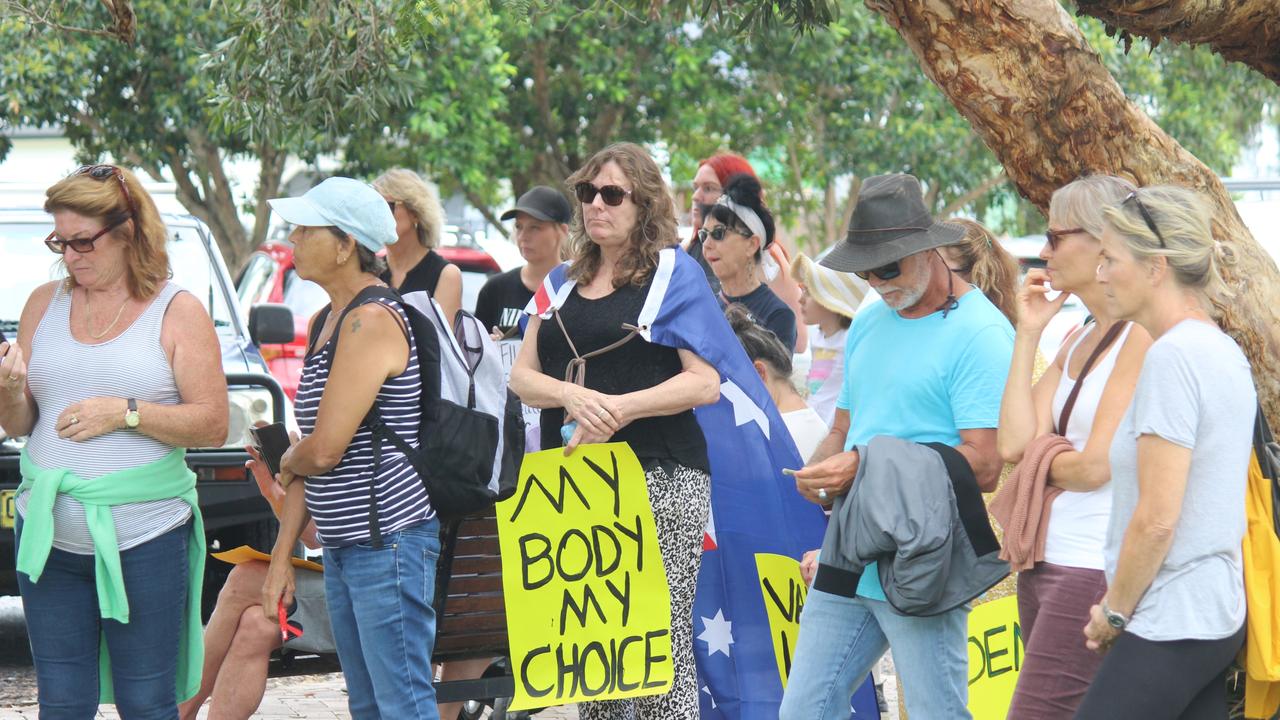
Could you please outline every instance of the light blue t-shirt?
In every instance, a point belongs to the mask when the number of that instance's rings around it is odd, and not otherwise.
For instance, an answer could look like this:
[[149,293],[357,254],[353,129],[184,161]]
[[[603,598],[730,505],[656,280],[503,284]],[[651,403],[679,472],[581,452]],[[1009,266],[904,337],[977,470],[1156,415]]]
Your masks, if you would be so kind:
[[[943,317],[941,310],[919,319],[905,319],[882,301],[860,309],[848,331],[844,381],[836,407],[850,411],[850,427],[845,446],[847,451],[879,434],[917,442],[939,442],[954,446],[961,444],[960,430],[996,427],[1013,349],[1014,331],[1006,317],[975,287],[958,299],[958,307]],[[863,597],[885,600],[875,562],[866,567],[856,592]]]

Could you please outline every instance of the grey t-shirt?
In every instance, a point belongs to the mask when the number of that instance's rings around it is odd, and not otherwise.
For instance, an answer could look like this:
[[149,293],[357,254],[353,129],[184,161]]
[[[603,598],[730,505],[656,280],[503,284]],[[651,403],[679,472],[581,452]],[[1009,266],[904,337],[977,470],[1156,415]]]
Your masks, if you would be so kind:
[[1123,538],[1139,499],[1137,444],[1140,435],[1154,435],[1193,451],[1181,512],[1170,549],[1155,579],[1135,609],[1128,631],[1148,640],[1218,639],[1232,635],[1244,623],[1246,611],[1241,546],[1246,527],[1245,496],[1256,400],[1248,362],[1234,341],[1215,327],[1201,321],[1185,320],[1165,333],[1149,348],[1131,403],[1115,435],[1110,451],[1113,502],[1105,553],[1107,581],[1113,579]]

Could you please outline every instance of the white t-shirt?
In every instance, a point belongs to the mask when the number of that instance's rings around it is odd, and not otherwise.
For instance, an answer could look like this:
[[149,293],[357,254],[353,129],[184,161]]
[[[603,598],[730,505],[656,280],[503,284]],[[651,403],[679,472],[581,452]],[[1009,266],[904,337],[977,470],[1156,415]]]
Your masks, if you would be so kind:
[[789,432],[799,451],[802,460],[806,463],[821,442],[827,435],[829,431],[829,427],[813,409],[808,407],[803,409],[781,414]]
[[828,426],[832,424],[837,401],[843,382],[847,329],[842,329],[830,336],[824,336],[815,325],[809,335],[812,358],[806,380],[807,400],[809,405]]

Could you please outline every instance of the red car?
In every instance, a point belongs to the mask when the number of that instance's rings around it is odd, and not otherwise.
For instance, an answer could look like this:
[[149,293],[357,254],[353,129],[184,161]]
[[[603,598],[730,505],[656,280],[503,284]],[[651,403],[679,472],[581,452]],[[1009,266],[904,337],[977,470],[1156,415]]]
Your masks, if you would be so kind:
[[[291,401],[295,396],[306,350],[307,328],[310,318],[328,302],[328,297],[318,284],[297,277],[294,271],[292,244],[286,241],[267,241],[250,257],[236,282],[237,292],[244,308],[261,303],[281,303],[292,309],[295,326],[294,342],[285,344],[262,344],[259,352]],[[451,227],[445,227],[443,246],[436,249],[446,260],[458,266],[463,273],[462,308],[473,311],[479,291],[490,275],[500,272],[500,266],[486,251],[468,242],[470,238]]]

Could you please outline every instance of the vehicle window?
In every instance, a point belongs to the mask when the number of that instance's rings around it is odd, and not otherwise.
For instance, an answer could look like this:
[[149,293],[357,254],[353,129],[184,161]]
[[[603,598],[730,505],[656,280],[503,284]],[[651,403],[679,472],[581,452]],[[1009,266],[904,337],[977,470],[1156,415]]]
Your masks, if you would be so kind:
[[479,292],[489,277],[489,274],[464,270],[461,272],[462,280],[462,308],[470,312],[474,312],[475,310]]
[[329,303],[329,297],[319,285],[311,281],[300,278],[292,268],[286,272],[283,289],[283,301],[292,311],[295,318],[310,318],[321,308]]
[[[65,277],[66,273],[57,256],[51,253],[42,241],[52,230],[52,223],[0,223],[0,257],[4,258],[5,272],[0,274],[0,328],[8,332],[14,329],[26,301],[35,288],[46,282]],[[209,312],[217,328],[233,328],[232,312],[221,278],[221,269],[212,259],[206,246],[194,228],[178,228],[171,233],[167,248],[173,273],[173,281],[199,298]]]
[[262,253],[255,253],[246,265],[237,284],[237,293],[242,307],[247,308],[260,303],[268,302],[272,286],[273,274],[277,266],[276,261],[269,256]]

